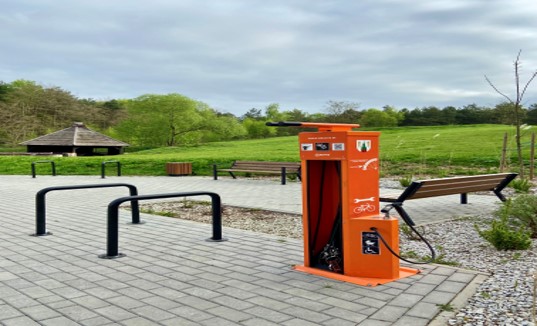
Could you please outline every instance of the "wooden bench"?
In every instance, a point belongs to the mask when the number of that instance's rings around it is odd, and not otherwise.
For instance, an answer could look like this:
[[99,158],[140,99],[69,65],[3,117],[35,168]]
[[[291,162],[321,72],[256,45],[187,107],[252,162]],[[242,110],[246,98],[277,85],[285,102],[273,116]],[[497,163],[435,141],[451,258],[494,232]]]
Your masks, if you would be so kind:
[[219,171],[224,172],[228,172],[235,180],[236,178],[235,172],[248,173],[257,173],[268,174],[281,175],[281,184],[285,186],[288,173],[295,174],[301,181],[300,168],[300,163],[294,162],[283,162],[239,161],[235,161],[230,168],[219,169],[216,164],[213,167],[213,174],[214,180],[217,180]]
[[[500,192],[519,174],[513,173],[501,173],[499,174],[493,174],[444,178],[415,181],[400,194],[391,194],[383,195],[379,198],[380,202],[388,202],[399,214],[403,220],[411,225],[414,225],[413,221],[403,208],[403,203],[408,200],[458,194],[460,194],[460,204],[468,204],[468,193],[482,191],[492,191],[502,202],[507,200]],[[381,210],[386,213],[389,210]]]

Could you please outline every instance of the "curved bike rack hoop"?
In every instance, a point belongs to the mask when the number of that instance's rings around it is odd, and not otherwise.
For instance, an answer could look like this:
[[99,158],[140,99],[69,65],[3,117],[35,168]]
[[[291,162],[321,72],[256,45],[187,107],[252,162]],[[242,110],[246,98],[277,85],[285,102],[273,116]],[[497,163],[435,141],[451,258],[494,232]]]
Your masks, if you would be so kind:
[[117,168],[117,176],[121,176],[121,162],[120,162],[116,160],[111,160],[113,161],[103,161],[101,164],[101,178],[104,179],[106,174],[105,175],[105,170],[106,164],[113,163],[115,163]]
[[52,176],[56,176],[56,169],[55,162],[50,160],[42,160],[40,161],[35,161],[31,163],[31,168],[32,178],[36,178],[36,169],[35,165],[39,163],[49,163],[51,164],[51,168]]
[[[82,185],[60,186],[50,187],[42,189],[36,193],[36,233],[31,235],[38,236],[44,236],[52,234],[52,233],[46,231],[46,204],[45,197],[47,193],[51,191],[64,190],[86,189],[95,188],[122,187],[128,187],[131,196],[136,196],[138,193],[137,189],[134,185],[123,183],[111,183],[109,184],[98,184]],[[138,201],[134,200],[131,200],[132,224],[144,224],[140,220],[139,208]]]
[[221,208],[221,199],[218,194],[211,192],[197,191],[199,192],[185,192],[147,195],[131,196],[119,198],[109,203],[107,217],[107,247],[106,254],[99,255],[98,258],[109,259],[114,259],[126,256],[125,254],[119,253],[118,247],[119,237],[119,207],[123,202],[130,201],[136,201],[152,199],[157,199],[179,197],[202,196],[210,196],[212,201],[213,235],[211,238],[207,239],[207,241],[216,242],[227,241],[227,238],[222,238]]

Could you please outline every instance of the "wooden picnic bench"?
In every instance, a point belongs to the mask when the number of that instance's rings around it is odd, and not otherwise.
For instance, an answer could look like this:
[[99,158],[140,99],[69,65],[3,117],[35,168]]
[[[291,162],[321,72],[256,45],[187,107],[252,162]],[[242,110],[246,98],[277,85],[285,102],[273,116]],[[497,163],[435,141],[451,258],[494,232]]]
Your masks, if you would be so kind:
[[251,173],[272,174],[281,176],[281,184],[285,186],[288,173],[295,174],[300,181],[301,179],[300,168],[301,164],[297,162],[284,162],[252,161],[234,161],[230,168],[218,168],[216,164],[213,165],[213,174],[214,180],[218,180],[218,172],[228,172],[235,180],[236,178],[235,172],[247,173]]
[[[400,194],[389,194],[383,195],[379,198],[380,202],[386,202],[391,203],[389,206],[393,207],[404,220],[411,225],[415,225],[408,214],[403,208],[403,203],[408,200],[458,194],[460,194],[460,204],[468,204],[468,193],[482,191],[491,191],[502,201],[507,201],[501,192],[518,174],[516,173],[500,173],[498,174],[492,174],[443,178],[415,181]],[[383,209],[382,212],[388,212]]]

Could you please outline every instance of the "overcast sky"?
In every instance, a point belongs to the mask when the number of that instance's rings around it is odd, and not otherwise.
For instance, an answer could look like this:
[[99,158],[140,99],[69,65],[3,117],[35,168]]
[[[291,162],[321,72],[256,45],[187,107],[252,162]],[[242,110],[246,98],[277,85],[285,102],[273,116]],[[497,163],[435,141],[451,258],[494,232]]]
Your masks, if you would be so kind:
[[[392,105],[399,109],[434,105],[440,107],[472,104],[493,106],[503,100],[485,81],[484,75],[488,76],[500,90],[514,97],[513,63],[522,48],[522,81],[526,81],[537,68],[537,0],[531,0],[177,0],[2,0],[0,10],[0,81],[9,82],[18,79],[33,80],[45,86],[57,86],[81,98],[104,100],[135,97],[145,94],[178,93],[203,102],[220,111],[241,115],[253,107],[263,109],[271,103],[279,103],[281,110],[300,109],[311,113],[324,112],[329,100],[360,103],[360,109]],[[526,94],[526,104],[537,103],[537,80]]]

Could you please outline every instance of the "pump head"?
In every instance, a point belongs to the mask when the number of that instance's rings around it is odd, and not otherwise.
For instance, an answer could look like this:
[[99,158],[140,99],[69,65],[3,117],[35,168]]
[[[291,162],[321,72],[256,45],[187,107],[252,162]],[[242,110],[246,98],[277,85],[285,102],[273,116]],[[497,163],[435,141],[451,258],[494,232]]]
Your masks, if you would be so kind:
[[358,128],[361,126],[358,124],[353,124],[331,123],[324,123],[302,122],[293,122],[281,121],[279,122],[267,122],[266,124],[267,126],[286,127],[290,126],[308,128],[316,128],[320,131],[350,131],[354,128]]

